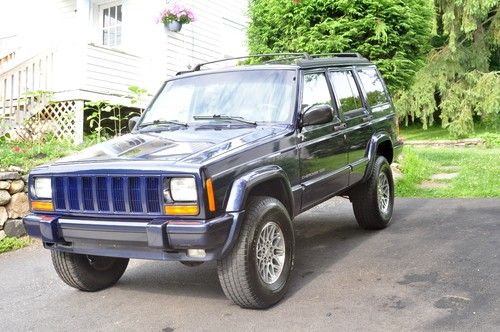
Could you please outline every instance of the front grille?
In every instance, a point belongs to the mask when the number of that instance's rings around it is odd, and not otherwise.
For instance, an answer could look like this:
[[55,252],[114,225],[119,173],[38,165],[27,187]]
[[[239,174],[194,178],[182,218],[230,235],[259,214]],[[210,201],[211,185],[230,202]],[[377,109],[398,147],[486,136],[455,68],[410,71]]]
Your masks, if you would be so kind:
[[160,176],[58,176],[53,178],[55,210],[60,211],[85,212],[123,214],[161,214],[161,198],[162,192]]

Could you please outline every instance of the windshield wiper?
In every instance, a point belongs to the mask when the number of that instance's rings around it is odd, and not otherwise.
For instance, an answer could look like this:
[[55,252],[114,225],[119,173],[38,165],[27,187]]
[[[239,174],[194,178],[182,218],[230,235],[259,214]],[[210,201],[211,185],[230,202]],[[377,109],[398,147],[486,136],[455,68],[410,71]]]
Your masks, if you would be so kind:
[[141,123],[138,128],[142,128],[152,126],[172,125],[175,125],[187,127],[188,125],[189,124],[176,120],[155,120],[151,122]]
[[194,120],[208,120],[212,119],[219,120],[232,120],[237,121],[243,123],[250,124],[255,126],[258,124],[254,121],[247,120],[242,117],[224,115],[216,114],[213,115],[201,115],[193,116]]

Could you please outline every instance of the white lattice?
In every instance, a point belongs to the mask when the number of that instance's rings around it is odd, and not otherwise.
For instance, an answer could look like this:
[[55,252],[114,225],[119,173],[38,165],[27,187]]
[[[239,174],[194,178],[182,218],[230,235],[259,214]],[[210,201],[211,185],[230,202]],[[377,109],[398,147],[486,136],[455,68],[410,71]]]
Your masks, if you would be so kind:
[[80,143],[82,139],[82,128],[83,106],[83,101],[76,100],[53,102],[31,115],[25,118],[21,124],[20,122],[15,130],[16,137],[27,140],[37,140],[45,138],[51,135],[60,140],[71,140],[76,143]]

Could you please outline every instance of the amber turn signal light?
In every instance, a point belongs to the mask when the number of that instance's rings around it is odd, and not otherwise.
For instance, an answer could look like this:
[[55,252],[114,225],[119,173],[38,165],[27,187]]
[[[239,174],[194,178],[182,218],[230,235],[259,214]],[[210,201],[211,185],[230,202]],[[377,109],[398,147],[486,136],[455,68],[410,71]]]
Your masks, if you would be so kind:
[[210,212],[215,212],[216,210],[215,198],[214,193],[212,180],[210,178],[206,180],[206,187],[208,202],[208,208]]
[[164,208],[164,214],[169,215],[198,215],[199,211],[198,206],[196,205],[165,205]]
[[47,211],[54,211],[53,203],[50,201],[33,201],[32,200],[31,205],[32,210]]

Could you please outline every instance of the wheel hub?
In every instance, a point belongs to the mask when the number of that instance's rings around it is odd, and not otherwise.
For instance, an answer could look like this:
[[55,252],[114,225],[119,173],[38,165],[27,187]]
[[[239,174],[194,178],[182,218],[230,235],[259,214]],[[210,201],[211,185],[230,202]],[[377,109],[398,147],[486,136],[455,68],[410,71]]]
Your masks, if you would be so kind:
[[285,261],[285,245],[283,233],[278,224],[269,221],[262,229],[260,232],[256,248],[256,252],[257,264],[259,275],[262,281],[268,284],[272,284],[278,280],[282,272]]
[[379,175],[378,179],[377,190],[377,196],[378,206],[380,211],[385,214],[387,213],[389,209],[390,197],[390,188],[389,181],[386,174],[382,171]]

